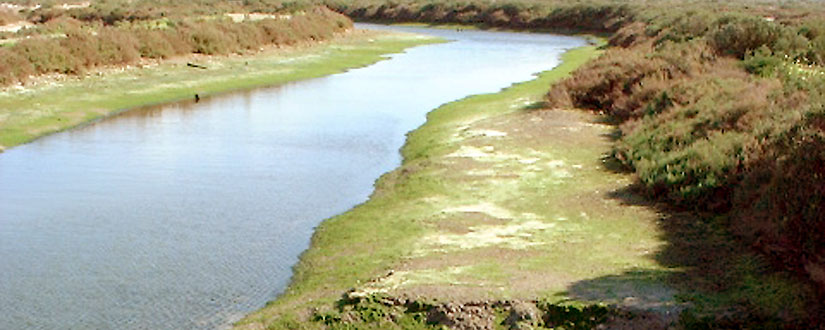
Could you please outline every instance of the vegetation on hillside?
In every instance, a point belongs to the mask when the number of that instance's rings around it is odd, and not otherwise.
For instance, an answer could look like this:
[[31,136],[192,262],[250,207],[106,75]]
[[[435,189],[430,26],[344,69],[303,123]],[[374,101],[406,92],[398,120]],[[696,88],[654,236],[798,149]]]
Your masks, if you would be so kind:
[[352,22],[347,18],[322,6],[302,6],[298,7],[257,5],[235,8],[210,7],[208,2],[191,6],[169,2],[156,6],[154,1],[138,1],[122,7],[120,2],[98,2],[88,7],[65,9],[44,6],[28,11],[20,11],[31,21],[39,23],[33,27],[7,34],[6,47],[0,47],[0,85],[25,82],[32,76],[51,73],[80,74],[88,69],[104,65],[132,65],[142,58],[160,59],[193,53],[209,55],[254,52],[267,45],[291,45],[301,41],[327,39],[337,32],[351,28]]
[[825,50],[825,21],[803,10],[793,20],[746,12],[726,13],[707,8],[684,15],[652,15],[624,27],[611,38],[612,48],[601,58],[583,67],[570,79],[554,88],[547,99],[557,106],[572,106],[606,112],[620,124],[621,133],[612,155],[638,174],[641,183],[650,196],[668,201],[677,206],[725,215],[719,218],[748,244],[760,250],[777,264],[796,272],[825,287],[825,213],[823,209],[823,181],[825,154],[823,147],[823,92],[825,88],[825,71],[822,67]]

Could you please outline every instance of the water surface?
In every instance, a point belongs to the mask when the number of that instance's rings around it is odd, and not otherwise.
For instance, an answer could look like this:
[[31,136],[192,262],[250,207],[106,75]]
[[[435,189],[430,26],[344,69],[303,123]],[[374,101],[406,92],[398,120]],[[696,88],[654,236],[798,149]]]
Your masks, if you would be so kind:
[[585,44],[581,39],[561,36],[392,27],[396,29],[443,36],[455,42],[418,47],[368,67],[321,78],[201,100],[135,110],[80,128],[44,138],[0,153],[0,329],[180,329],[221,327],[273,299],[285,288],[299,254],[307,248],[314,227],[323,220],[366,200],[376,178],[400,164],[399,150],[407,132],[424,123],[426,113],[441,104],[472,94],[495,92],[515,82],[529,80],[534,73],[555,67],[562,51]]

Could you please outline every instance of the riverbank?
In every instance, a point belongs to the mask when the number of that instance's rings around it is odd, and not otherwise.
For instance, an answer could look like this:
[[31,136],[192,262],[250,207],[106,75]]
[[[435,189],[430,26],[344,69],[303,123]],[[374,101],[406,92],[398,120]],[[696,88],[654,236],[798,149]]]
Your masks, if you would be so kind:
[[280,84],[342,72],[348,69],[366,66],[383,59],[385,54],[396,53],[413,46],[442,41],[435,38],[407,34],[354,30],[338,35],[330,41],[313,42],[285,48],[271,47],[252,55],[216,56],[203,56],[195,55],[123,68],[109,68],[82,77],[52,76],[30,85],[4,88],[0,93],[0,150],[28,142],[43,136],[95,121],[131,108],[183,100],[191,100],[221,93]]
[[[600,159],[609,149],[611,128],[589,113],[566,110],[540,110],[547,87],[601,52],[594,45],[565,53],[563,64],[531,81],[513,86],[499,93],[474,96],[445,105],[431,112],[425,125],[410,133],[403,151],[404,165],[379,179],[371,200],[318,226],[310,249],[302,255],[291,284],[282,297],[240,323],[244,328],[289,328],[299,323],[312,328],[337,323],[352,323],[360,327],[428,327],[428,311],[408,309],[408,302],[435,305],[448,303],[463,307],[482,302],[540,301],[567,302],[573,305],[594,302],[626,304],[626,296],[639,297],[633,302],[666,316],[680,308],[662,275],[670,271],[650,258],[663,244],[656,227],[657,213],[648,208],[624,205],[610,193],[623,190],[633,182],[630,175],[607,170]],[[606,286],[598,279],[642,269],[650,272],[630,282]],[[490,302],[486,312],[469,321],[493,326],[497,317]],[[365,308],[357,302],[362,301],[381,301]],[[449,325],[456,319],[446,316],[439,323]],[[467,317],[473,311],[456,312]]]
[[[602,52],[593,46],[566,52],[563,64],[531,81],[513,86],[499,93],[474,96],[445,105],[431,112],[426,123],[408,135],[401,167],[381,177],[369,201],[320,225],[297,267],[291,285],[281,297],[239,323],[241,329],[322,328],[329,326],[354,326],[358,328],[507,327],[526,324],[550,327],[562,325],[590,328],[595,326],[664,328],[673,325],[780,322],[764,315],[792,315],[804,320],[805,307],[815,296],[794,278],[771,270],[758,255],[740,246],[724,228],[713,225],[713,220],[688,212],[674,212],[650,202],[636,192],[636,178],[608,159],[617,127],[606,124],[607,118],[583,111],[550,108],[543,102],[547,88]],[[724,320],[725,311],[744,307],[754,318]]]

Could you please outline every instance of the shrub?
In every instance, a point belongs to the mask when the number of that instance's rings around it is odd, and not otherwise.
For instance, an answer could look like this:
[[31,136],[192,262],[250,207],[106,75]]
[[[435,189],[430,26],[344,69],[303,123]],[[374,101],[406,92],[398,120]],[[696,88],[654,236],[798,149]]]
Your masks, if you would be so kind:
[[160,59],[171,57],[180,53],[173,44],[169,40],[169,34],[163,31],[139,29],[134,32],[139,46],[138,50],[141,57]]
[[70,55],[76,59],[80,67],[91,67],[97,65],[103,64],[103,60],[98,51],[98,40],[88,32],[76,28],[67,31],[67,37],[64,39],[59,39],[60,44]]
[[753,161],[744,178],[743,184],[737,187],[734,202],[735,209],[733,225],[735,231],[786,268],[805,274],[823,289],[825,285],[825,201],[825,115],[821,107],[799,124],[784,132],[768,139],[752,152]]
[[[560,93],[567,93],[567,98],[554,97],[548,100],[554,106],[566,106],[565,101],[576,107],[596,110],[604,112],[621,121],[637,116],[638,104],[644,100],[630,100],[629,95],[639,95],[638,91],[659,85],[653,81],[660,79],[666,79],[670,77],[666,63],[660,59],[651,59],[632,50],[616,49],[587,64],[575,72],[572,77],[555,86],[549,95],[556,95]],[[658,91],[648,92],[643,93],[648,96]]]
[[233,52],[237,50],[237,46],[234,39],[227,35],[211,22],[200,22],[181,29],[182,33],[191,44],[194,53],[207,54],[205,55],[225,54]]
[[742,64],[746,71],[752,74],[763,77],[771,77],[775,75],[783,63],[782,59],[772,55],[770,49],[763,45],[761,48],[746,56]]
[[[200,18],[199,22],[188,18],[162,19],[163,24],[155,24],[158,20],[146,23],[123,22],[130,20],[143,20],[153,17],[164,17],[164,13],[147,6],[147,2],[138,1],[121,8],[110,3],[95,3],[92,7],[67,11],[46,6],[30,14],[47,21],[34,29],[28,29],[22,33],[30,37],[4,51],[7,55],[0,63],[11,65],[2,68],[0,84],[4,85],[23,80],[32,73],[78,73],[88,68],[100,65],[119,65],[133,63],[142,57],[153,58],[166,58],[177,55],[196,53],[212,55],[230,53],[257,49],[266,44],[292,44],[300,40],[330,38],[334,33],[351,27],[353,23],[349,19],[324,7],[312,7],[296,6],[307,9],[288,20],[280,19],[267,19],[256,22],[233,22],[229,20],[215,20]],[[208,12],[214,14],[232,8],[237,9],[234,4],[213,3],[208,0],[199,0],[201,4],[210,4]],[[257,5],[272,7],[276,2],[266,0]],[[285,8],[294,5],[284,4]]]
[[77,73],[82,65],[68,51],[60,45],[60,41],[53,39],[33,38],[24,40],[11,47],[12,51],[20,55],[31,63],[36,73],[40,74],[47,73]]
[[609,49],[604,56],[583,66],[569,78],[553,87],[548,95],[550,105],[587,108],[606,113],[618,122],[621,133],[614,147],[613,156],[634,170],[651,195],[684,207],[712,210],[729,215],[735,232],[783,267],[806,275],[825,291],[825,127],[825,69],[808,64],[821,64],[825,58],[825,23],[818,17],[796,22],[773,22],[754,14],[722,15],[698,11],[693,15],[655,14],[623,27],[611,38],[611,45],[621,47]]
[[777,24],[767,21],[763,18],[749,15],[743,16],[726,16],[720,19],[717,23],[717,27],[711,32],[710,37],[711,44],[721,53],[734,56],[738,58],[742,58],[747,54],[764,46],[772,48],[779,39],[782,33],[780,28]]
[[263,33],[263,35],[270,44],[285,45],[289,45],[294,43],[299,39],[294,35],[294,31],[288,28],[288,26],[286,22],[279,20],[267,19],[256,23]]
[[31,63],[25,58],[13,51],[6,49],[0,48],[0,85],[7,85],[19,82],[24,82],[28,76],[35,74],[35,69]]
[[224,24],[222,27],[226,33],[234,38],[234,43],[241,49],[250,50],[257,49],[268,43],[263,31],[255,23],[241,23],[237,24]]
[[825,64],[825,33],[824,35],[820,35],[815,38],[811,40],[810,47],[808,51],[805,55],[806,59],[813,63],[821,64]]
[[125,64],[134,62],[140,58],[139,47],[139,43],[134,35],[126,31],[111,27],[104,27],[98,33],[98,51],[99,55],[102,59],[102,63],[109,64]]

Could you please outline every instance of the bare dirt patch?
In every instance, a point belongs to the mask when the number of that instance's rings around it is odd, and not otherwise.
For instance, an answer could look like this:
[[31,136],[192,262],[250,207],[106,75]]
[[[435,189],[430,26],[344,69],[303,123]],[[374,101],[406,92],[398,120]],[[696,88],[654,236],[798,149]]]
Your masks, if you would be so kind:
[[436,228],[442,232],[448,232],[458,234],[466,234],[470,232],[470,227],[475,226],[493,226],[506,224],[509,221],[499,218],[490,216],[484,213],[466,212],[459,215],[454,214],[448,215],[443,219],[435,220],[433,221]]

